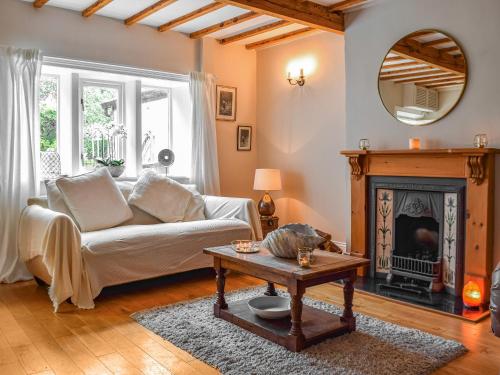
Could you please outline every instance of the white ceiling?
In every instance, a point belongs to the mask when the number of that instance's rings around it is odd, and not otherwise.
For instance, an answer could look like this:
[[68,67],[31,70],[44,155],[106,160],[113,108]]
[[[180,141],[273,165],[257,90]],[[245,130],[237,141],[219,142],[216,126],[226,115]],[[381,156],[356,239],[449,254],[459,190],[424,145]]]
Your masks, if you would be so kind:
[[[172,4],[149,16],[139,22],[141,24],[156,27],[202,7],[213,2],[212,0],[178,0]],[[248,12],[248,10],[243,9],[232,6],[226,6],[222,8],[174,28],[173,30],[184,33],[190,33],[213,25]],[[108,17],[116,19],[123,20],[137,13],[158,1],[159,0],[115,0],[97,12],[96,15]],[[209,35],[212,37],[219,38],[231,36],[272,22],[277,20],[276,18],[264,15]],[[45,6],[52,6],[80,12],[95,2],[95,0],[49,0]],[[302,25],[294,24],[246,39],[239,43],[246,44],[305,27]],[[315,0],[315,2],[324,5],[331,5],[343,0]],[[33,2],[33,0],[21,0],[28,2]]]

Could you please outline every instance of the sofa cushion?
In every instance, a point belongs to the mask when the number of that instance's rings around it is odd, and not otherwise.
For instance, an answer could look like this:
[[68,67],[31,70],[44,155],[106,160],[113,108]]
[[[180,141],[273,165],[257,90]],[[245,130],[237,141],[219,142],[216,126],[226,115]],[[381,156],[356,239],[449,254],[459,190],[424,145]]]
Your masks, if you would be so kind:
[[193,195],[190,191],[177,182],[159,174],[152,170],[147,170],[141,175],[128,199],[129,204],[134,206],[167,223],[175,222],[183,220]]
[[99,230],[116,226],[132,218],[133,214],[119,189],[110,174],[107,168],[100,168],[92,172],[86,174],[70,177],[63,177],[56,180],[56,185],[62,193],[65,202],[83,232]]

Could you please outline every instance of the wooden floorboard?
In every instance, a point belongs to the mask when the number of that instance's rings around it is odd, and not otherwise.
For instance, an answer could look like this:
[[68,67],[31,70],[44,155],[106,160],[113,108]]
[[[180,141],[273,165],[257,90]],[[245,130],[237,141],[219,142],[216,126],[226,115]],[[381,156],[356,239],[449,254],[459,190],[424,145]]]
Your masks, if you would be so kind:
[[[54,314],[46,289],[38,286],[32,281],[0,286],[0,374],[172,374],[176,375],[217,374],[216,370],[144,328],[130,318],[130,314],[146,309],[210,295],[216,291],[212,273],[201,271],[182,275],[106,289],[98,299],[94,310],[78,310],[70,305],[64,305],[59,314]],[[436,372],[441,374],[500,375],[500,339],[493,336],[490,330],[490,318],[476,324],[380,299],[375,296],[355,294],[354,311],[384,320],[462,342],[471,351]],[[309,289],[306,295],[339,305],[343,302],[342,288],[329,284]],[[227,277],[227,291],[262,284],[260,280],[233,273]]]

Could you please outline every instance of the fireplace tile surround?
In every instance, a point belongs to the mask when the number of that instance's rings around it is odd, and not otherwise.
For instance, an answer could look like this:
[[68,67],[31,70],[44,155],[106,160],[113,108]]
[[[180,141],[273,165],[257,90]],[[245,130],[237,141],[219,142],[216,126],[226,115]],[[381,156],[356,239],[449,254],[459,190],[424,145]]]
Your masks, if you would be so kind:
[[[351,167],[351,254],[371,259],[371,265],[360,272],[359,288],[369,291],[377,290],[377,284],[371,280],[380,280],[389,273],[403,275],[407,271],[409,262],[414,264],[414,269],[425,275],[420,278],[428,281],[432,271],[429,267],[430,259],[402,261],[406,268],[398,266],[399,259],[389,257],[397,239],[393,232],[398,216],[403,220],[399,225],[414,227],[420,225],[418,234],[425,245],[422,254],[413,257],[428,258],[427,251],[435,251],[434,262],[440,266],[434,270],[435,276],[443,282],[448,297],[430,307],[464,316],[460,295],[462,287],[469,279],[477,282],[481,287],[483,305],[487,305],[491,280],[493,249],[494,168],[495,156],[500,150],[490,148],[476,149],[458,149],[408,150],[365,150],[343,151]],[[394,199],[402,199],[406,199],[405,204],[417,209],[433,207],[434,213],[427,212],[422,220],[418,214],[406,212],[399,201],[399,208],[394,207]],[[391,267],[391,261],[400,268],[396,273],[383,268]],[[379,290],[379,294],[390,297],[394,290]]]

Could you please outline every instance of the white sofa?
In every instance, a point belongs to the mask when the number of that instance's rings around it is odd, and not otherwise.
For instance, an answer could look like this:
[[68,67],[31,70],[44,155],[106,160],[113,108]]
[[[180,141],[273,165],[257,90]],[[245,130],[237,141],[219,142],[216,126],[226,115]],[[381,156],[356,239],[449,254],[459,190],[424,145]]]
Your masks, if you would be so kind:
[[[262,239],[259,217],[254,203],[251,199],[204,196],[206,220],[171,223],[163,223],[135,207],[131,207],[135,217],[121,226],[92,232],[81,232],[69,216],[49,209],[46,197],[31,198],[21,216],[19,248],[20,257],[34,276],[50,285],[49,294],[56,311],[61,303],[70,298],[73,304],[81,308],[94,308],[94,300],[105,287],[213,266],[211,258],[202,253],[203,248],[227,244],[236,239]],[[123,184],[118,185],[126,198],[133,187],[133,183]]]

